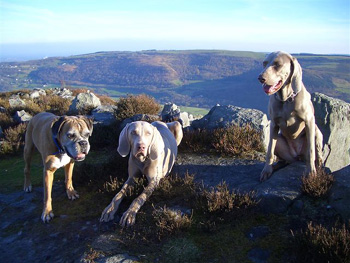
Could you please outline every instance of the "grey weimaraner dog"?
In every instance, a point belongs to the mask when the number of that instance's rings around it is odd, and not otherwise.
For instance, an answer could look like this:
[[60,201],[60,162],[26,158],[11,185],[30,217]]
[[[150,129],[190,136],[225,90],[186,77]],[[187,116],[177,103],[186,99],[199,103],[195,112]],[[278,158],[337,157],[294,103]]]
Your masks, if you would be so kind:
[[272,165],[274,161],[274,154],[286,163],[291,163],[301,159],[306,161],[306,175],[316,175],[316,166],[322,166],[322,149],[323,137],[315,122],[314,110],[310,94],[303,85],[302,78],[302,70],[296,58],[287,53],[279,51],[269,54],[266,58],[263,63],[264,68],[258,78],[261,83],[266,94],[270,95],[268,110],[271,119],[270,130],[270,139],[266,157],[266,162],[260,178],[261,181],[268,179],[274,170]]
[[137,121],[129,124],[124,128],[120,134],[118,151],[124,158],[130,153],[128,168],[128,173],[129,177],[119,192],[105,209],[102,214],[100,221],[105,222],[112,220],[124,196],[129,185],[133,183],[136,176],[142,174],[146,176],[149,184],[144,190],[141,195],[134,200],[127,211],[122,216],[120,223],[123,227],[133,225],[135,222],[136,214],[144,203],[149,197],[157,186],[162,178],[169,174],[174,164],[177,153],[177,147],[180,143],[183,136],[182,127],[180,123],[176,121],[171,123],[165,123],[157,121],[150,124],[143,121]]

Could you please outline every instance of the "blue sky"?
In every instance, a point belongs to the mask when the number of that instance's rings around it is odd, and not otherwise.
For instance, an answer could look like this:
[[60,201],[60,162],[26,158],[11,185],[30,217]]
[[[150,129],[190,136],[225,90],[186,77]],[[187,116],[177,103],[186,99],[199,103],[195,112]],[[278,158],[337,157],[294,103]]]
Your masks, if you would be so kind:
[[83,0],[0,0],[0,29],[1,57],[11,53],[28,54],[36,52],[41,55],[66,55],[113,50],[134,50],[157,49],[161,50],[174,49],[220,49],[268,52],[278,50],[284,50],[291,53],[305,52],[327,54],[350,54],[350,1],[346,0],[232,0],[149,0],[101,0],[97,1]]

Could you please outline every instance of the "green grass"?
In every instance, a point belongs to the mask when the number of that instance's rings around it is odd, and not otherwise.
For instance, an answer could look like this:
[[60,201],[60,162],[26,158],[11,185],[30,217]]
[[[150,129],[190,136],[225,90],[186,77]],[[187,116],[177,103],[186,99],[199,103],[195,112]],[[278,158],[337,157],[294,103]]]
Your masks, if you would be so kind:
[[[5,193],[21,190],[23,189],[24,177],[24,162],[21,152],[19,154],[12,156],[1,158],[0,163],[0,192]],[[43,174],[43,168],[40,153],[35,153],[32,160],[31,171],[31,179],[33,187],[42,186]],[[63,169],[59,169],[55,174],[55,179],[64,179],[64,173]]]

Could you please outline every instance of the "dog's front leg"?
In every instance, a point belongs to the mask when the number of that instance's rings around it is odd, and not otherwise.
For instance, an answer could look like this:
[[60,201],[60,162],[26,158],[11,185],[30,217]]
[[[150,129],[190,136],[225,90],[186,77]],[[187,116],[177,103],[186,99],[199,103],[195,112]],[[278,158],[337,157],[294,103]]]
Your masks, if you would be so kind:
[[307,144],[307,148],[306,159],[307,157],[306,164],[306,174],[309,175],[315,176],[316,174],[315,161],[315,154],[316,156],[315,147],[315,131],[316,127],[314,115],[310,115],[305,121],[306,125],[305,125]]
[[65,172],[65,179],[66,191],[67,195],[70,200],[74,200],[80,197],[77,192],[78,191],[75,191],[73,186],[72,179],[73,174],[74,162],[72,159],[64,168]]
[[279,127],[272,121],[271,120],[270,127],[270,138],[268,147],[266,155],[266,160],[265,165],[261,173],[260,177],[260,181],[264,181],[270,177],[273,171],[273,167],[272,167],[274,160],[274,154],[276,146],[278,135]]
[[134,224],[136,219],[136,215],[140,208],[151,195],[155,189],[157,185],[157,183],[153,179],[144,190],[132,203],[128,209],[123,215],[120,221],[120,225],[123,227],[128,226],[130,226]]
[[159,164],[154,167],[152,167],[145,172],[145,174],[147,178],[149,183],[142,193],[134,200],[128,209],[123,215],[120,221],[120,225],[123,227],[128,226],[130,226],[134,224],[136,219],[136,215],[140,208],[151,195],[158,185],[160,180],[162,176],[162,168],[161,164]]
[[101,215],[100,222],[106,222],[110,221],[114,219],[114,216],[118,209],[121,202],[125,196],[126,195],[126,191],[128,187],[134,184],[134,177],[129,177],[122,187],[122,188],[114,197],[111,202],[104,210]]
[[128,187],[134,184],[134,179],[140,172],[138,168],[133,165],[132,164],[131,160],[129,158],[128,175],[129,175],[127,180],[124,184],[119,192],[115,195],[110,204],[106,207],[102,213],[100,220],[100,222],[106,222],[110,221],[114,219],[114,216],[118,209],[120,204],[125,196],[126,195],[126,191]]
[[53,180],[54,174],[56,170],[57,169],[47,169],[45,166],[44,171],[44,206],[41,218],[44,223],[49,222],[54,216],[52,209],[52,200],[51,196]]

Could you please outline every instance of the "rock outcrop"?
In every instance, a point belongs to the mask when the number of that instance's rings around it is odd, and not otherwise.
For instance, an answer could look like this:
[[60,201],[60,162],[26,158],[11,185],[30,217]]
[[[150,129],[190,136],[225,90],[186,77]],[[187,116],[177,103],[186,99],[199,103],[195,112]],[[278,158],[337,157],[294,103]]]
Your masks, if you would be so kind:
[[166,103],[161,113],[161,120],[165,122],[170,122],[175,120],[179,121],[182,125],[183,128],[186,128],[190,126],[193,119],[193,117],[192,115],[187,113],[188,112],[181,112],[180,108],[175,104],[173,103]]
[[314,93],[312,96],[312,100],[315,110],[315,114],[316,122],[323,135],[323,145],[324,143],[323,156],[324,164],[332,171],[336,171],[350,164],[350,104],[338,99],[332,98],[320,93]]
[[261,132],[264,145],[266,150],[268,145],[269,135],[269,128],[270,124],[265,113],[255,109],[250,109],[238,107],[230,105],[220,106],[222,105],[215,105],[209,112],[209,113],[202,118],[198,120],[194,120],[192,123],[192,127],[195,129],[209,129],[224,128],[233,125],[243,126],[248,124],[252,127],[256,129]]
[[26,103],[21,99],[19,95],[14,95],[9,98],[9,104],[11,108],[24,108],[26,105]]
[[74,99],[74,96],[72,96],[72,91],[68,89],[64,88],[52,88],[54,89],[50,89],[52,90],[52,94],[55,95],[72,100]]
[[88,93],[79,93],[76,97],[72,102],[69,109],[70,112],[75,114],[88,112],[96,108],[101,105],[100,99],[94,94],[90,92],[86,92]]
[[106,126],[111,124],[112,123],[116,120],[115,113],[117,106],[109,105],[100,105],[91,112],[95,124],[98,124]]
[[31,120],[32,116],[33,115],[31,115],[25,111],[23,110],[19,111],[16,111],[15,115],[13,117],[14,120],[19,123],[28,122]]
[[31,92],[29,96],[31,99],[35,99],[40,97],[41,96],[46,96],[46,91],[42,89],[37,88],[35,89]]

